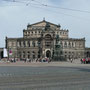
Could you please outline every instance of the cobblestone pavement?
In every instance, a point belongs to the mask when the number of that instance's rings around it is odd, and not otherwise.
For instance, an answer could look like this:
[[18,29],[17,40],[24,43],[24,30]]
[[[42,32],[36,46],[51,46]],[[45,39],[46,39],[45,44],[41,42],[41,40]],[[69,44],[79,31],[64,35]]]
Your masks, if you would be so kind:
[[73,66],[69,67],[52,66],[40,67],[28,67],[20,66],[22,67],[14,66],[0,66],[0,90],[90,90],[90,68],[89,66],[85,66],[71,67]]

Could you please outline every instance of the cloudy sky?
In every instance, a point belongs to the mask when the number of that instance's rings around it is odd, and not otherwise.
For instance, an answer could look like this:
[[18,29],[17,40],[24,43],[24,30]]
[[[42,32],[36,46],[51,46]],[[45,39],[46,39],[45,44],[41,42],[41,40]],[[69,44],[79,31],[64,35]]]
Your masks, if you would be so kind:
[[5,37],[13,37],[11,38],[18,37],[22,37],[23,35],[23,29],[26,29],[28,23],[32,24],[43,20],[44,16],[47,22],[48,21],[56,24],[60,24],[62,29],[68,29],[69,31],[69,37],[72,38],[84,38],[85,36],[86,42],[86,47],[90,47],[90,0],[0,0],[0,47],[5,47]]

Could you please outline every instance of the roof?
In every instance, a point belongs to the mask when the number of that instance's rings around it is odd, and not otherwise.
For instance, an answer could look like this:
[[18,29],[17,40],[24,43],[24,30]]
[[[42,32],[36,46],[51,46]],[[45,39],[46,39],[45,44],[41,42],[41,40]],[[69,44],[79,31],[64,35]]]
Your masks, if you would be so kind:
[[26,27],[35,26],[44,26],[48,23],[51,27],[51,24],[53,26],[60,27],[60,25],[55,24],[47,21],[45,20],[32,24],[30,24]]

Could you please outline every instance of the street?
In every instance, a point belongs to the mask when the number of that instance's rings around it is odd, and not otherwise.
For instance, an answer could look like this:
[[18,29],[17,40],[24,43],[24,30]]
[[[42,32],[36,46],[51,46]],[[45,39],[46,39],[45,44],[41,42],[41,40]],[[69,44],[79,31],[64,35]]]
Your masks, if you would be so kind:
[[88,66],[69,67],[57,66],[50,66],[38,67],[34,67],[26,66],[28,67],[23,66],[19,67],[20,66],[0,66],[0,90],[90,90],[90,67]]

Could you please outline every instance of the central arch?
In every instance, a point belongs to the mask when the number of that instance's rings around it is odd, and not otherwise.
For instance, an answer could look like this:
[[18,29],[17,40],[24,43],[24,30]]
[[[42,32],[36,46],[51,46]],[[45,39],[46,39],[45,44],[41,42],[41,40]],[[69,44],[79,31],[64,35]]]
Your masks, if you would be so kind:
[[49,58],[51,57],[51,52],[52,51],[48,50],[46,52],[46,57]]

